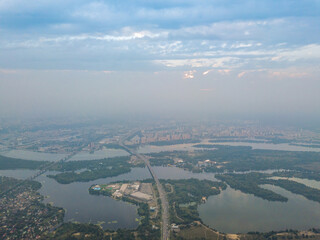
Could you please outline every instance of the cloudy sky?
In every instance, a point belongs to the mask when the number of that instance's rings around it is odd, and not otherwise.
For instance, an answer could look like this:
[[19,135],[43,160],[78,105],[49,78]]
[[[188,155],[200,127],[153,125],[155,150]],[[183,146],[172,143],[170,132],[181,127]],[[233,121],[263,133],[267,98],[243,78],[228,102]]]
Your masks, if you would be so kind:
[[137,0],[109,1],[65,0],[0,0],[0,110],[3,116],[20,116],[50,114],[64,114],[71,113],[113,115],[127,113],[151,114],[218,115],[236,115],[305,116],[312,118],[320,117],[320,0],[229,0],[167,0],[157,1]]

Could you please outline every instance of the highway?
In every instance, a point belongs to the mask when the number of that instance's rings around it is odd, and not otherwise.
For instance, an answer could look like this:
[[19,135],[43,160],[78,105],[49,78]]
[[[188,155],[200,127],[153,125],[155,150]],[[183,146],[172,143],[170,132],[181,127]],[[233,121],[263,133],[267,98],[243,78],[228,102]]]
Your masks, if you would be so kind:
[[158,188],[159,196],[161,201],[161,205],[162,211],[161,210],[162,218],[162,240],[168,240],[169,238],[169,233],[168,229],[169,221],[169,206],[166,194],[159,180],[151,166],[148,159],[143,155],[138,153],[134,150],[129,148],[126,146],[121,142],[118,144],[123,147],[127,152],[139,158],[144,161],[146,165],[156,184],[157,190]]

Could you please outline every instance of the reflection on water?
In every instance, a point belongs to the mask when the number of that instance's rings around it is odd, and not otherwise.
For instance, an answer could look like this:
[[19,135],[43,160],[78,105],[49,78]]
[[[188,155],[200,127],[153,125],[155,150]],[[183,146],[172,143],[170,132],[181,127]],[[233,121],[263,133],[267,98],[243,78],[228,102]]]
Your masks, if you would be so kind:
[[276,179],[274,180],[280,179],[284,179],[297,182],[313,188],[319,189],[320,191],[320,182],[318,181],[306,179],[297,178],[293,177],[292,178],[280,177],[271,177],[271,179]]
[[[204,223],[220,231],[234,233],[241,232],[256,231],[265,232],[265,231],[290,229],[307,229],[320,226],[320,204],[316,202],[310,201],[303,197],[289,192],[281,188],[268,185],[263,186],[281,194],[289,199],[288,203],[271,202],[234,190],[229,187],[219,195],[209,197],[207,202],[199,206],[199,213]],[[37,178],[43,185],[39,192],[46,197],[44,201],[66,209],[65,221],[91,222],[96,223],[103,222],[102,227],[110,229],[125,228],[137,228],[138,222],[134,219],[138,218],[137,210],[136,206],[107,197],[90,195],[87,189],[93,184],[98,184],[107,183],[124,180],[143,180],[151,177],[147,168],[133,168],[130,172],[116,177],[100,179],[94,181],[81,183],[61,184],[52,179],[46,178],[47,173]],[[194,173],[174,167],[154,167],[154,170],[159,178],[164,179],[183,179],[192,178],[216,180],[213,173]],[[22,179],[33,175],[36,171],[28,170],[1,170],[0,175],[10,176]],[[315,181],[300,179],[305,185],[315,184],[320,185],[320,183]]]
[[95,180],[88,182],[79,182],[68,184],[58,184],[55,180],[47,178],[46,176],[41,176],[36,179],[41,182],[43,186],[40,190],[41,195],[47,196],[44,201],[46,203],[52,203],[56,206],[63,207],[66,211],[64,221],[90,222],[95,224],[102,222],[101,226],[105,229],[111,229],[115,230],[121,228],[134,229],[139,225],[135,218],[139,218],[137,211],[137,207],[134,205],[120,201],[117,201],[109,197],[103,196],[90,195],[88,191],[89,187],[93,184],[100,184],[124,180],[141,180],[150,178],[149,172],[144,168],[134,168],[128,173],[115,177]]
[[104,148],[104,149],[96,151],[93,153],[85,152],[81,152],[77,154],[70,159],[72,161],[89,160],[93,160],[107,158],[125,156],[129,156],[129,153],[121,149],[110,149]]
[[184,170],[180,168],[174,167],[152,167],[156,174],[159,179],[183,179],[196,178],[201,180],[204,179],[215,181],[217,181],[217,179],[215,179],[215,174],[213,173],[193,173],[189,171]]
[[[101,227],[110,229],[125,228],[132,229],[138,227],[138,222],[134,220],[139,217],[137,213],[137,207],[131,204],[115,200],[109,197],[92,195],[88,194],[88,188],[91,186],[92,182],[86,183],[75,183],[63,185],[58,183],[54,180],[41,175],[37,180],[41,182],[43,186],[40,190],[40,193],[46,197],[44,201],[46,203],[51,203],[56,206],[63,207],[66,211],[64,221],[74,221],[86,223],[90,222],[96,224],[102,221]],[[112,224],[108,222],[115,222]]]
[[19,150],[13,149],[15,150],[10,150],[1,152],[1,155],[13,158],[25,159],[27,160],[46,161],[56,161],[60,160],[66,156],[66,154],[45,153],[39,152],[29,151],[23,150]]
[[[309,151],[320,152],[320,148],[314,148],[298,146],[290,145],[286,143],[281,144],[263,143],[232,142],[227,142],[209,143],[208,140],[203,140],[200,144],[224,145],[235,146],[250,146],[254,149],[274,150],[293,151]],[[22,150],[1,150],[0,154],[8,157],[24,159],[31,160],[36,160],[57,161],[65,157],[66,154],[45,153]],[[122,156],[128,156],[129,154],[125,151],[121,149],[114,149],[102,148],[104,149],[95,152],[91,154],[88,152],[81,152],[72,157],[71,160],[90,160],[106,158]],[[192,151],[202,149],[200,148],[194,148],[195,143],[190,143],[186,144],[179,144],[164,146],[142,145],[144,146],[139,147],[138,152],[143,154],[148,153],[156,153],[164,151]],[[210,148],[209,150],[215,150]]]
[[320,204],[314,201],[310,201],[303,197],[289,192],[281,188],[269,185],[267,186],[263,186],[282,195],[287,197],[289,201],[285,203],[281,202],[273,202],[261,199],[249,194],[245,194],[229,187],[219,195],[209,197],[207,202],[198,207],[200,216],[205,223],[211,227],[223,232],[234,233],[245,233],[251,231],[256,231],[263,232],[291,229],[305,230],[314,227],[319,227],[320,219]]

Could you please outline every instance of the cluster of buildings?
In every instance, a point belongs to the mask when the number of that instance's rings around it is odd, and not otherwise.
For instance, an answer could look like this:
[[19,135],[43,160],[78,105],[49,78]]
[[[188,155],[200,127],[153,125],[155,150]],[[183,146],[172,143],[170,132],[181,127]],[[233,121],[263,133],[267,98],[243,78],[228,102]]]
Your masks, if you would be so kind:
[[200,168],[204,168],[210,166],[214,166],[219,169],[223,167],[223,165],[229,163],[227,162],[218,163],[218,162],[207,159],[207,160],[202,161],[198,161],[197,166]]
[[38,193],[32,190],[28,190],[20,192],[18,194],[2,197],[0,200],[0,239],[40,239],[42,234],[58,225],[62,221],[63,211],[64,210],[53,207],[49,207],[41,203],[42,198]]
[[170,141],[187,140],[192,138],[192,136],[190,133],[180,129],[177,129],[173,130],[168,130],[148,131],[141,131],[141,133],[136,135],[130,139],[124,142],[126,145],[130,145],[145,144],[156,142]]
[[107,185],[95,185],[91,187],[94,191],[106,191],[110,193],[111,193],[112,197],[117,198],[122,198],[123,196],[131,198],[138,201],[147,202],[153,200],[153,195],[151,183],[146,183],[135,182],[131,183],[118,183]]
[[[104,145],[116,143],[130,132],[137,128],[131,129],[123,125],[83,125],[79,124],[79,127],[75,127],[68,122],[60,127],[54,122],[52,126],[30,125],[22,126],[13,130],[8,127],[4,128],[0,135],[0,148],[9,149],[17,149],[51,153],[68,153],[77,150],[80,146],[86,151],[93,152],[102,148]],[[320,143],[320,132],[303,129],[271,127],[252,122],[224,123],[220,122],[216,123],[208,123],[181,124],[173,123],[169,123],[165,125],[155,125],[152,127],[144,128],[131,138],[124,142],[127,145],[134,145],[147,144],[156,142],[175,141],[179,141],[195,139],[229,139],[233,138],[244,139],[260,139],[261,141],[274,138],[286,140],[292,140],[297,142]]]

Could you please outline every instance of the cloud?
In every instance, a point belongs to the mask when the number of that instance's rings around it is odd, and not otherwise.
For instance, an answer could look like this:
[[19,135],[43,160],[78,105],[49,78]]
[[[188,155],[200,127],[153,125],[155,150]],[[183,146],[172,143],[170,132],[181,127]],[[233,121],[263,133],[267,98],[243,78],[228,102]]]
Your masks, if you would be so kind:
[[[228,74],[231,72],[231,69],[218,69],[217,72],[223,75]],[[211,70],[208,70],[204,72],[203,71],[203,75],[207,75],[209,73],[216,70],[212,69],[209,69]]]
[[196,70],[190,70],[192,71],[188,71],[184,72],[184,74],[183,78],[186,79],[193,79],[194,77],[194,72],[195,74]]
[[76,41],[96,40],[101,41],[126,41],[145,38],[157,38],[162,37],[166,35],[165,33],[153,33],[149,31],[140,31],[138,32],[132,32],[123,34],[111,35],[105,34],[107,35],[95,34],[91,35],[89,34],[85,34],[69,36],[64,36],[52,38],[48,38],[44,37],[39,39],[40,42],[55,42]]
[[195,68],[208,67],[218,68],[229,67],[233,67],[241,65],[240,60],[239,58],[233,57],[222,57],[218,58],[204,58],[184,59],[163,60],[156,60],[154,61],[155,63],[164,65],[168,67],[178,67],[187,66]]
[[281,51],[276,56],[272,58],[272,61],[296,61],[300,59],[308,59],[306,60],[320,59],[320,44],[310,44],[308,45],[300,46],[300,47],[293,49],[288,49]]
[[107,74],[114,73],[114,71],[105,71],[107,70],[101,72],[105,73],[103,74]]
[[203,75],[206,75],[210,72],[214,70],[208,70],[204,72],[203,71]]
[[241,78],[248,72],[244,71],[242,72],[241,72],[237,75],[239,79],[240,78]]
[[255,69],[253,70],[248,70],[240,72],[237,76],[239,77],[237,78],[241,78],[246,75],[250,73],[262,72],[266,72],[268,70],[264,69]]
[[28,69],[43,68],[53,68],[58,69],[62,66],[71,66],[77,69],[85,68],[91,64],[98,71],[105,69],[116,70],[120,67],[142,70],[160,71],[166,68],[179,68],[183,70],[200,68],[203,75],[209,74],[205,69],[216,69],[219,74],[228,74],[224,69],[237,69],[242,70],[259,68],[263,66],[274,67],[285,67],[303,64],[315,65],[319,60],[320,52],[319,48],[320,22],[319,10],[314,2],[302,3],[296,1],[292,2],[289,8],[274,1],[261,0],[253,6],[251,0],[244,0],[241,4],[236,1],[205,0],[200,2],[192,0],[180,1],[118,1],[48,0],[42,1],[30,0],[26,7],[22,0],[0,0],[0,51],[0,68],[24,68]]
[[218,72],[222,74],[229,74],[231,71],[231,69],[219,69]]
[[231,48],[248,48],[253,46],[253,44],[249,43],[248,44],[242,43],[236,43],[238,44],[233,44],[232,43]]
[[310,75],[309,74],[309,73],[301,71],[297,69],[293,68],[289,68],[287,69],[258,69],[242,71],[237,75],[239,79],[240,78],[241,78],[248,74],[261,73],[263,73],[268,79],[279,78],[302,78]]
[[270,71],[269,73],[272,77],[287,78],[300,78],[308,76],[309,74],[305,72],[294,72],[278,71]]

